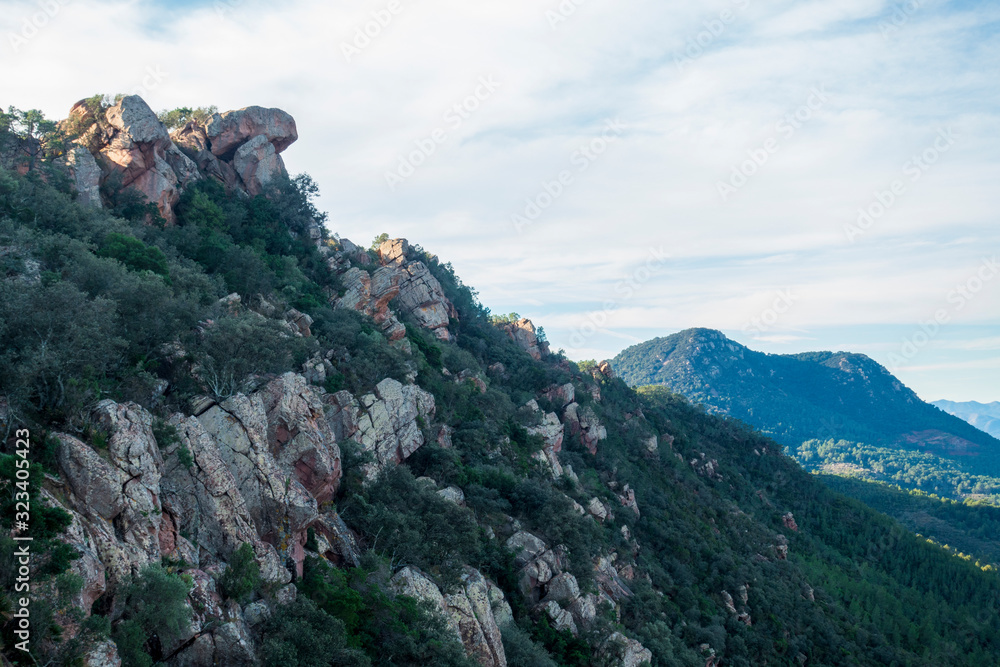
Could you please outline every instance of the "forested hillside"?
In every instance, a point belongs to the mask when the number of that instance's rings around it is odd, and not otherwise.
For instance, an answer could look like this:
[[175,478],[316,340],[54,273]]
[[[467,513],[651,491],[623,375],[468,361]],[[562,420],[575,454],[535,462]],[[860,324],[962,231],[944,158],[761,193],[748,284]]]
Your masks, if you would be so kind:
[[[246,110],[194,119],[167,140],[136,98],[94,102],[81,116],[84,127],[24,126],[24,114],[8,113],[1,146],[24,148],[0,168],[0,427],[5,435],[0,463],[0,583],[6,610],[19,605],[13,536],[32,536],[30,655],[18,649],[17,620],[8,616],[2,630],[3,657],[16,664],[153,665],[453,665],[516,666],[985,665],[1000,654],[1000,581],[990,567],[961,558],[858,502],[831,490],[782,453],[782,445],[733,419],[709,413],[664,388],[631,389],[607,362],[574,363],[550,351],[531,321],[493,316],[445,261],[404,240],[378,236],[368,249],[330,234],[312,201],[317,186],[306,176],[289,179],[275,157],[294,133],[283,114]],[[114,178],[114,146],[178,157],[167,141],[197,168],[157,202]],[[66,146],[84,136],[102,176],[94,199],[82,201],[79,172],[65,171]],[[19,492],[29,494],[33,514],[27,532],[13,524]],[[22,461],[30,461],[29,480],[18,486]],[[30,455],[16,444],[30,430]]]

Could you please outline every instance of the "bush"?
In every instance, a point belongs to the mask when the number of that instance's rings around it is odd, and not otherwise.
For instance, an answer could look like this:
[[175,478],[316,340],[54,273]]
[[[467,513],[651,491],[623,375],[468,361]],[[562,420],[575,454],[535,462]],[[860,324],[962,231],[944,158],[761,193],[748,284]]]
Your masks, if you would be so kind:
[[120,593],[123,603],[122,620],[115,629],[114,638],[120,649],[124,647],[129,656],[127,664],[123,655],[123,663],[128,667],[133,665],[148,667],[154,659],[159,660],[164,658],[163,647],[178,637],[187,628],[191,618],[191,609],[186,603],[189,586],[180,576],[168,573],[158,566],[147,566],[137,578],[125,585]]
[[150,271],[162,276],[167,276],[169,272],[167,258],[159,248],[148,246],[138,239],[134,237],[118,233],[110,233],[97,253],[98,256],[116,259],[130,269],[136,271]]
[[359,651],[348,648],[343,623],[322,610],[306,597],[300,597],[290,604],[279,607],[264,626],[261,654],[265,665],[280,665],[284,667],[366,667],[372,663]]
[[236,600],[241,605],[246,603],[255,592],[259,590],[261,584],[260,569],[250,544],[244,543],[238,548],[230,559],[228,565],[219,582],[220,591],[225,598]]

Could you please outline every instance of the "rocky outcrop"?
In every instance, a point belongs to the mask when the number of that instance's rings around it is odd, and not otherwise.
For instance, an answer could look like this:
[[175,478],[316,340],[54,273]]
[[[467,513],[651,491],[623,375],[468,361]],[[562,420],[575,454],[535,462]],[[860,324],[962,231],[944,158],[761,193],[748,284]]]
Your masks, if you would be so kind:
[[[178,536],[183,539],[186,534],[209,559],[225,560],[244,543],[251,543],[264,580],[285,583],[291,578],[275,548],[261,540],[236,479],[221,454],[219,444],[196,417],[186,417],[177,414],[168,422],[178,430],[179,441],[168,448],[163,481],[164,506],[175,523]],[[194,461],[189,467],[182,462],[179,453],[183,446]]]
[[104,401],[97,405],[95,419],[107,433],[107,457],[102,457],[90,446],[71,436],[57,435],[59,441],[58,462],[69,491],[69,508],[79,516],[80,530],[75,539],[90,544],[104,565],[110,586],[114,586],[138,572],[145,565],[159,562],[161,557],[159,536],[162,510],[160,502],[160,471],[162,459],[151,430],[152,416],[136,404],[119,405],[111,401]]
[[[564,436],[564,427],[555,413],[546,413],[541,415],[541,424],[527,428],[528,433],[542,438],[543,445],[541,450],[533,454],[533,458],[539,461],[550,473],[553,478],[561,477],[565,473],[557,455],[561,452]],[[541,412],[536,401],[532,400],[526,405],[535,412]]]
[[599,656],[605,660],[605,664],[613,665],[613,667],[638,667],[644,663],[652,663],[652,653],[636,640],[627,637],[619,632],[615,632],[603,642],[598,652]]
[[514,322],[503,323],[498,325],[507,335],[535,360],[540,360],[544,355],[548,354],[548,343],[538,340],[537,331],[530,319],[523,318]]
[[[77,142],[89,149],[101,166],[101,185],[113,178],[114,185],[137,191],[157,207],[161,215],[170,223],[174,218],[174,207],[179,200],[182,189],[200,178],[198,166],[173,143],[166,129],[142,98],[133,95],[122,97],[113,107],[95,112],[86,104],[78,103],[71,112],[71,119],[90,128]],[[95,113],[103,114],[103,118],[96,118]],[[83,164],[86,160],[80,159],[78,163]]]
[[361,551],[356,538],[336,512],[329,511],[321,515],[313,526],[318,544],[318,553],[326,558],[335,565],[346,567],[360,567],[361,561]]
[[100,207],[101,186],[134,190],[156,206],[161,216],[169,223],[175,220],[175,208],[184,189],[204,176],[215,178],[232,190],[238,190],[252,196],[260,194],[286,170],[279,154],[298,138],[294,119],[282,110],[253,107],[214,115],[204,125],[194,121],[171,135],[142,98],[134,95],[123,97],[107,109],[82,100],[72,108],[64,127],[78,131],[77,146],[68,151],[64,161],[81,202]]
[[396,298],[396,305],[403,311],[411,315],[420,326],[433,332],[439,340],[450,341],[452,337],[448,329],[451,318],[457,318],[457,312],[451,302],[447,299],[439,282],[422,262],[408,260],[409,246],[405,239],[386,240],[378,249],[381,260],[386,267],[397,267],[400,273],[399,292]]
[[391,584],[396,593],[427,602],[444,613],[450,627],[469,655],[484,667],[506,667],[507,663],[499,628],[501,623],[512,618],[511,611],[498,587],[473,568],[466,568],[461,580],[461,588],[453,594],[444,595],[431,579],[414,567],[404,567],[391,579]]
[[333,500],[342,474],[341,455],[335,436],[325,417],[325,407],[321,399],[312,390],[302,375],[287,373],[263,387],[260,392],[267,417],[267,431],[268,443],[280,466],[294,470],[297,478],[319,504]]
[[607,430],[590,406],[581,408],[577,403],[570,403],[564,410],[564,421],[572,434],[580,437],[582,443],[590,453],[596,455],[599,442],[607,438]]
[[301,575],[307,526],[318,517],[317,501],[306,489],[291,470],[282,467],[272,454],[268,441],[269,426],[264,401],[265,393],[260,392],[250,396],[237,395],[209,409],[197,419],[217,443],[220,455],[233,476],[261,538],[276,548],[284,563],[293,562]]
[[82,204],[102,209],[102,203],[100,193],[100,187],[102,174],[99,166],[93,155],[85,148],[81,146],[74,146],[67,151],[65,158],[65,164],[77,194],[77,201]]
[[784,527],[796,533],[799,529],[794,517],[793,513],[789,512],[782,516],[782,520]]
[[401,276],[399,270],[389,267],[382,267],[372,273],[352,266],[341,275],[345,290],[344,294],[336,300],[335,307],[355,310],[371,317],[390,341],[398,341],[405,337],[405,328],[389,308],[389,302],[398,296]]

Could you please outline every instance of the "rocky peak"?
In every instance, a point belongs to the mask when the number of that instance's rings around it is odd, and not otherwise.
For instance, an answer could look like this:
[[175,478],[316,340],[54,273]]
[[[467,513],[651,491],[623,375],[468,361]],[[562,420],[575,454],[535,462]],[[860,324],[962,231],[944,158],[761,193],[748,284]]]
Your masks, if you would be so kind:
[[76,188],[86,203],[101,207],[100,188],[108,183],[137,191],[153,204],[168,223],[175,222],[174,209],[184,189],[203,177],[214,177],[231,190],[254,196],[262,193],[269,184],[286,172],[280,154],[298,138],[295,120],[283,110],[252,107],[213,115],[204,125],[194,121],[171,135],[147,103],[139,95],[124,96],[112,106],[98,113],[86,100],[75,104],[63,126],[80,130],[76,143],[80,147],[69,152],[65,161]]

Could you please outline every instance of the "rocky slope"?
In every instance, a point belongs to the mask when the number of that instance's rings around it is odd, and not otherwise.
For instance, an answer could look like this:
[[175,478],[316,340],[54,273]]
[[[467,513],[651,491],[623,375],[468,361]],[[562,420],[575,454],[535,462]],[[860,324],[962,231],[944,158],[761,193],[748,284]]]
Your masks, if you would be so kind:
[[[301,665],[436,664],[498,667],[799,664],[984,664],[1000,645],[994,626],[1000,585],[976,564],[954,558],[887,519],[824,488],[780,452],[780,445],[740,425],[704,414],[670,392],[630,390],[607,361],[579,366],[549,351],[529,319],[499,324],[439,259],[402,239],[379,240],[371,250],[328,234],[302,192],[269,188],[286,184],[280,154],[296,137],[294,122],[285,112],[252,107],[191,124],[170,135],[141,99],[127,96],[109,106],[77,105],[66,123],[77,143],[50,165],[72,175],[72,192],[59,191],[56,171],[18,177],[0,169],[0,244],[5,254],[0,290],[0,429],[32,428],[33,503],[44,505],[47,553],[34,566],[34,618],[50,618],[61,634],[38,634],[33,647],[44,660],[89,665]],[[17,460],[12,436],[0,457],[0,521],[11,536]],[[694,346],[720,353],[735,367],[747,351],[708,338]],[[165,225],[146,209],[123,221],[122,192],[155,206]],[[15,600],[13,570],[0,566],[5,601]],[[13,622],[3,624],[4,659],[25,660],[10,649]],[[857,364],[866,382],[877,371],[856,358],[833,364]],[[282,226],[254,225],[261,209]],[[246,266],[273,281],[247,282]],[[10,556],[14,542],[4,534],[0,548]]]

